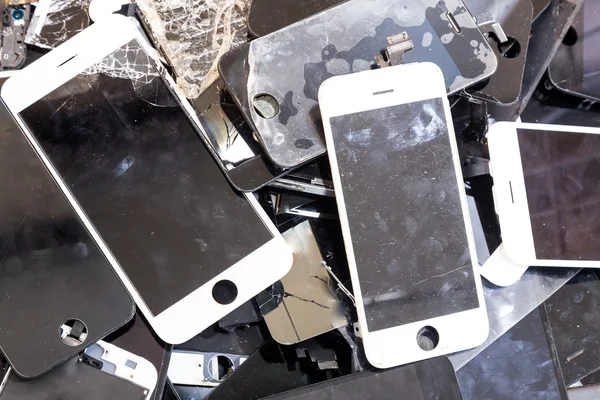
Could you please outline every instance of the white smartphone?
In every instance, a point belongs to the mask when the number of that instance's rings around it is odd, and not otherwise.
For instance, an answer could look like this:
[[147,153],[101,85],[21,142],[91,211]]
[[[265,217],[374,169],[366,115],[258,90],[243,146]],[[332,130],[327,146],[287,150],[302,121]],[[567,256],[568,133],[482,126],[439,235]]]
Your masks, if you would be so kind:
[[178,344],[187,341],[285,275],[291,269],[292,253],[253,195],[237,193],[230,185],[205,142],[194,112],[156,58],[153,50],[130,19],[117,15],[112,15],[94,24],[9,79],[2,88],[2,97],[34,148],[77,212],[156,333],[167,343]]
[[600,249],[597,238],[600,233],[600,214],[598,207],[600,200],[600,129],[583,127],[505,122],[493,124],[488,134],[491,173],[494,180],[494,201],[499,219],[503,243],[507,256],[517,264],[529,266],[600,268]]
[[319,90],[319,100],[344,240],[356,303],[360,333],[368,361],[375,367],[386,368],[471,348],[483,343],[488,335],[488,324],[466,196],[443,75],[439,67],[431,63],[415,63],[334,77],[324,82]]

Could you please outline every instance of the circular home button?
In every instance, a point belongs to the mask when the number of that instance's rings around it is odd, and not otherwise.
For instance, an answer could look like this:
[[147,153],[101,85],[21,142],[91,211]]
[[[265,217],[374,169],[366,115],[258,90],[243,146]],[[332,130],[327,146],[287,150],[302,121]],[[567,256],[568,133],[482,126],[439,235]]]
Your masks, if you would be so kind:
[[213,297],[216,302],[222,305],[227,305],[233,303],[237,297],[238,291],[236,285],[232,282],[228,280],[221,280],[214,285],[212,292]]
[[436,348],[439,343],[439,335],[436,329],[430,326],[426,326],[419,331],[417,335],[417,342],[420,348],[426,351],[430,351]]

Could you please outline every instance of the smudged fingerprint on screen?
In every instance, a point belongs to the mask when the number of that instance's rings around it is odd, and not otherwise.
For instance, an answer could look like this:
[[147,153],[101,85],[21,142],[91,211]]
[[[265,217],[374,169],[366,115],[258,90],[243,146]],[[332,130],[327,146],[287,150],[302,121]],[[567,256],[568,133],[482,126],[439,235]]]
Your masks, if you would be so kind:
[[427,100],[335,117],[330,119],[346,209],[369,332],[477,308],[479,305],[452,154],[442,100],[436,98]]
[[209,152],[152,61],[137,41],[133,40],[22,111],[20,116],[123,269],[153,314],[159,314],[272,239],[272,235],[247,200],[233,189]]

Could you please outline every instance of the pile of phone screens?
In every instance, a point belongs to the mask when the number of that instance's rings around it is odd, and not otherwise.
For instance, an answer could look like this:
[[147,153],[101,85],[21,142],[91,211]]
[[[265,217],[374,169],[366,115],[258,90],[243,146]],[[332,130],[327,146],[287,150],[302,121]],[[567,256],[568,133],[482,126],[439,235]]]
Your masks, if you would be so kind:
[[[233,189],[190,120],[191,108],[183,104],[173,90],[173,83],[153,57],[149,46],[131,21],[121,16],[113,16],[114,20],[100,21],[50,53],[30,69],[26,80],[20,81],[16,75],[2,89],[3,97],[57,181],[119,275],[140,309],[161,338],[170,343],[181,343],[191,338],[284,275],[291,265],[291,253],[252,195],[241,195]],[[41,72],[53,68],[58,79],[48,81]],[[200,303],[206,307],[201,315],[190,318]],[[28,97],[18,90],[22,85],[29,85]]]

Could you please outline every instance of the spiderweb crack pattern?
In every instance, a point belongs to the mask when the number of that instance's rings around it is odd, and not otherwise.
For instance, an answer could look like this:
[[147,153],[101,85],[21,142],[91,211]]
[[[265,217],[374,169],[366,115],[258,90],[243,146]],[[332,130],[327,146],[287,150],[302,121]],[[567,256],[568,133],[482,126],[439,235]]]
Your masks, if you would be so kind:
[[126,44],[87,69],[84,74],[92,75],[101,73],[111,77],[131,80],[135,86],[146,85],[151,83],[159,74],[158,70],[154,67],[146,52],[137,44],[131,42]]
[[[28,32],[25,42],[29,44],[35,45],[46,48],[54,48],[88,27],[90,22],[89,17],[88,10],[91,0],[44,0],[39,3]],[[41,12],[44,8],[48,12]]]
[[219,58],[233,47],[247,41],[248,30],[246,24],[246,16],[248,12],[249,0],[137,0],[139,9],[150,28],[158,44],[174,70],[177,77],[177,83],[188,98],[196,98],[218,78],[217,66]]

